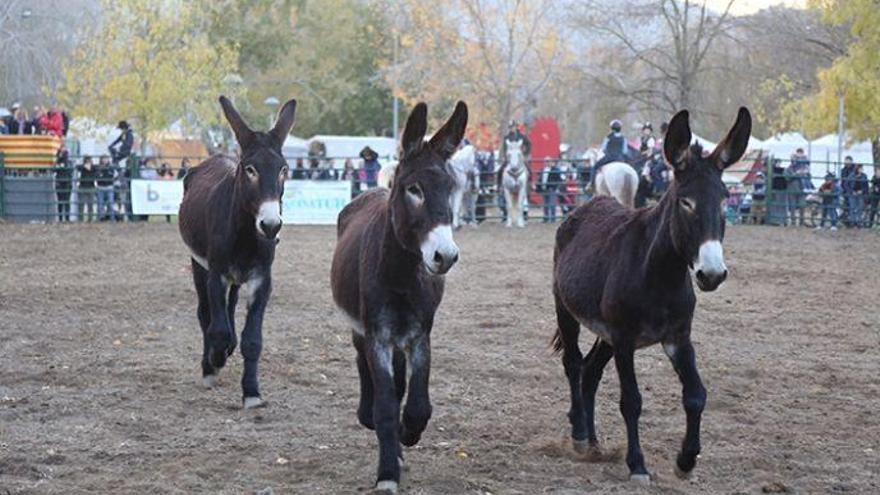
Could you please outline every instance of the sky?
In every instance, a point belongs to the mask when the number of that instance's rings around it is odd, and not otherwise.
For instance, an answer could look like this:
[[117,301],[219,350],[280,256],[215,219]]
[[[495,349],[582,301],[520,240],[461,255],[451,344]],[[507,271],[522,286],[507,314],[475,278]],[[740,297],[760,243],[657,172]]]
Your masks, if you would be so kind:
[[[786,5],[796,7],[806,7],[806,0],[736,0],[731,10],[734,14],[739,15],[751,14],[761,9],[776,5]],[[726,6],[729,0],[707,0],[708,5],[719,10],[723,10]]]

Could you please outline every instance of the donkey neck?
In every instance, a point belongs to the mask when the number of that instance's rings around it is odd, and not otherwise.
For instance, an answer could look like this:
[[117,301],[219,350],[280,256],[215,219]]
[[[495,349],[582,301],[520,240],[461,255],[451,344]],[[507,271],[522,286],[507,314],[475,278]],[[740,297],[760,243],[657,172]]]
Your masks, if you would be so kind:
[[650,280],[654,283],[660,282],[664,285],[677,286],[684,283],[688,274],[688,262],[676,248],[673,239],[672,225],[675,201],[675,192],[671,190],[666,193],[658,204],[646,213],[646,239],[649,244],[645,264],[645,270]]
[[395,232],[390,208],[385,211],[384,217],[384,232],[380,250],[379,275],[389,288],[400,290],[406,289],[415,281],[421,268],[421,255],[412,252],[405,248]]

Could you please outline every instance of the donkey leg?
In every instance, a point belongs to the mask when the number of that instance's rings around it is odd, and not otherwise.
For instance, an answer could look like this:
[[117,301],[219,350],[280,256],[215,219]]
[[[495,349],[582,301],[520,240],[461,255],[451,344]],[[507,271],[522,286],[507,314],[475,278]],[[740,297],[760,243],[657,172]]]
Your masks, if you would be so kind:
[[268,275],[264,277],[257,276],[248,282],[247,301],[247,315],[245,325],[241,335],[241,351],[244,361],[244,369],[241,382],[243,394],[243,408],[248,409],[265,406],[259,391],[258,374],[258,365],[262,347],[262,327],[265,310],[271,291],[271,280]]
[[598,447],[598,439],[596,434],[595,421],[595,396],[602,377],[604,368],[613,356],[613,349],[609,344],[598,338],[584,360],[583,365],[583,372],[581,380],[583,398],[589,447],[595,449]]
[[401,441],[403,445],[410,446],[417,444],[432,414],[432,408],[428,392],[430,368],[430,343],[429,336],[425,334],[414,341],[408,356],[411,369],[409,392],[403,414],[403,422],[401,430]]
[[701,417],[706,401],[706,392],[696,367],[695,354],[692,342],[688,341],[679,345],[664,345],[664,349],[672,362],[683,386],[683,407],[686,413],[687,423],[685,436],[683,440],[681,450],[677,457],[676,464],[676,474],[682,478],[687,478],[695,466],[697,457],[700,452],[700,429]]
[[227,306],[231,342],[227,350],[227,357],[233,354],[237,345],[237,339],[235,327],[235,312],[238,300],[239,289],[239,285],[231,285],[229,291]]
[[621,390],[620,409],[626,425],[628,445],[627,449],[626,462],[630,470],[630,479],[637,482],[644,483],[650,483],[650,476],[645,466],[643,453],[640,446],[638,428],[638,421],[641,413],[642,401],[638,387],[634,369],[634,350],[633,346],[615,345],[614,350],[615,364],[618,372]]
[[557,349],[563,351],[562,361],[566,376],[569,382],[571,405],[568,415],[572,428],[571,436],[574,449],[579,452],[586,452],[588,448],[587,439],[588,439],[587,422],[581,384],[583,359],[578,343],[580,327],[576,319],[569,313],[560,300],[556,296],[556,310],[558,327],[557,342]]
[[192,259],[192,270],[194,282],[198,300],[197,314],[203,337],[203,351],[201,364],[203,385],[207,388],[213,388],[216,384],[216,378],[218,370],[211,364],[210,355],[210,347],[207,333],[210,323],[210,310],[207,292],[207,271],[198,263]]
[[359,423],[370,431],[375,429],[373,418],[373,409],[374,399],[372,378],[369,369],[365,352],[365,340],[363,336],[357,334],[353,334],[353,342],[357,352],[357,365],[360,383],[360,395],[359,404],[357,412]]
[[373,381],[374,398],[373,405],[373,414],[376,434],[379,445],[379,459],[376,489],[396,493],[400,479],[399,444],[399,438],[400,408],[397,399],[393,365],[393,349],[391,344],[386,342],[380,342],[375,339],[368,339],[366,344],[367,350],[367,361]]
[[208,269],[206,285],[207,300],[209,304],[210,322],[206,335],[208,343],[210,364],[217,369],[221,368],[225,365],[228,349],[231,344],[231,335],[232,331],[229,327],[229,322],[227,308],[227,299],[229,292],[229,286],[220,273]]

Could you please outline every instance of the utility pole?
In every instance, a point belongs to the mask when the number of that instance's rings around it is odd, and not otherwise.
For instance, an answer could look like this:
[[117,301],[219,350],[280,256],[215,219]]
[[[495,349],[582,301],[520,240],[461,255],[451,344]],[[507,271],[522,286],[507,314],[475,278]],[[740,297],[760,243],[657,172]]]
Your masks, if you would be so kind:
[[842,162],[843,142],[844,138],[845,118],[845,99],[842,93],[839,98],[838,127],[838,145],[837,162],[839,167]]

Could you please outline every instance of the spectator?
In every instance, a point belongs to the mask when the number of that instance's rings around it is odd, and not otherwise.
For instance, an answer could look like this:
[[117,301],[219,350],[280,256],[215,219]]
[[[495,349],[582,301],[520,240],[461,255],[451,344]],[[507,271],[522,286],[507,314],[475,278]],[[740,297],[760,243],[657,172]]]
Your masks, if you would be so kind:
[[189,159],[185,157],[182,159],[180,167],[177,174],[177,179],[180,180],[184,178],[188,172],[191,167]]
[[351,159],[347,158],[344,162],[344,167],[339,179],[342,181],[347,181],[351,184],[352,198],[356,196],[360,193],[359,171],[355,168]]
[[304,167],[304,162],[302,158],[297,158],[296,160],[294,169],[291,174],[291,180],[304,180],[308,178],[308,174]]
[[646,160],[651,158],[656,145],[656,140],[653,134],[653,128],[651,122],[646,122],[642,128],[642,133],[640,137],[640,153]]
[[788,219],[787,202],[787,180],[785,174],[785,170],[780,159],[774,159],[772,163],[772,180],[770,186],[772,192],[768,202],[769,213],[767,217],[771,225],[785,225]]
[[97,170],[93,165],[91,156],[85,156],[83,160],[83,164],[77,169],[79,173],[79,183],[77,195],[78,198],[80,218],[84,221],[91,222],[96,215],[95,205],[96,193],[96,182]]
[[543,197],[543,203],[544,217],[541,223],[554,223],[556,220],[556,207],[558,190],[561,182],[561,176],[559,167],[557,162],[553,160],[545,160],[545,165],[542,171],[538,185],[539,192],[541,192]]
[[822,202],[822,214],[820,223],[815,230],[820,230],[825,226],[826,218],[830,223],[830,230],[837,231],[838,214],[837,209],[838,208],[841,189],[834,174],[829,172],[825,177],[825,180],[819,189]]
[[116,178],[114,181],[115,196],[118,215],[118,221],[122,221],[126,217],[130,223],[134,218],[132,211],[130,190],[131,184],[131,173],[130,168],[126,166],[118,167]]
[[20,105],[16,102],[11,105],[9,112],[10,111],[9,115],[2,117],[2,123],[3,127],[7,129],[8,134],[11,126],[12,121],[14,118],[16,111]]
[[48,113],[43,114],[40,119],[40,125],[42,133],[58,137],[63,137],[64,123],[63,118],[57,106],[53,106]]
[[765,222],[766,210],[766,187],[765,176],[763,172],[759,171],[752,186],[751,201],[751,207],[750,216],[754,224],[762,224]]
[[851,213],[852,193],[854,186],[853,173],[854,175],[855,165],[852,156],[846,156],[844,159],[844,164],[840,176],[844,207],[843,212],[843,221],[846,226],[852,226],[852,217]]
[[63,124],[62,129],[62,134],[65,138],[68,135],[70,120],[69,114],[65,111],[60,111],[62,119]]
[[171,168],[167,162],[162,162],[158,170],[158,175],[159,179],[164,180],[171,180],[175,179],[174,173]]
[[870,202],[871,206],[869,220],[869,228],[873,228],[878,216],[878,210],[880,210],[880,166],[874,165],[874,173],[870,185],[870,193],[871,191]]
[[861,228],[866,225],[865,219],[863,218],[866,198],[870,193],[869,181],[866,174],[864,174],[862,164],[857,164],[852,175],[852,180],[853,186],[851,194],[851,204],[850,208],[851,220],[852,225],[857,228]]
[[367,145],[360,153],[360,156],[364,161],[363,167],[365,171],[365,179],[367,188],[375,188],[377,185],[378,174],[381,169],[381,166],[378,161],[378,154]]
[[116,127],[121,130],[121,134],[109,145],[108,149],[113,160],[114,165],[126,159],[130,156],[134,141],[133,132],[129,124],[125,121],[120,121]]
[[43,129],[43,124],[45,121],[45,111],[43,107],[38,105],[34,107],[33,112],[34,112],[32,120],[30,121],[31,123],[32,134],[39,135],[44,134]]
[[803,226],[805,223],[805,206],[806,192],[813,188],[810,178],[810,161],[802,148],[798,148],[790,160],[790,165],[785,172],[785,176],[787,181],[787,209],[790,216],[790,225],[794,226],[797,225]]
[[34,133],[33,123],[29,119],[26,110],[22,109],[19,103],[13,104],[13,113],[7,125],[8,133],[12,135],[28,135]]
[[56,155],[55,172],[55,186],[57,201],[57,210],[59,217],[59,222],[70,222],[70,199],[71,195],[73,171],[70,164],[69,153],[62,140],[59,150]]
[[147,158],[142,163],[139,171],[139,175],[141,179],[152,180],[156,180],[160,178],[154,166],[154,158]]
[[98,211],[97,213],[99,221],[117,221],[117,216],[114,208],[115,200],[114,187],[115,171],[108,156],[105,155],[100,158],[98,166],[96,179]]
[[649,171],[649,176],[652,186],[652,194],[655,198],[659,198],[664,194],[668,188],[670,180],[670,170],[667,166],[662,156],[662,151],[655,149],[651,159],[648,163]]

